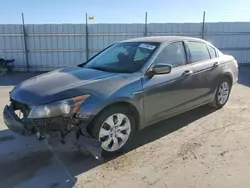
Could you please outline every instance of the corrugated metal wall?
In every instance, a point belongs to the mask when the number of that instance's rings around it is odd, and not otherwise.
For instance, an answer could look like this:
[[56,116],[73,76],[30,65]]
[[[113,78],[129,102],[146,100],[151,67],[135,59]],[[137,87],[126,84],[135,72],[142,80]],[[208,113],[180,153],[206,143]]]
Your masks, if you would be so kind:
[[[86,60],[86,28],[85,24],[51,24],[37,25],[30,24],[25,25],[27,37],[28,58],[30,65],[30,70],[40,71],[51,70],[58,68],[81,63]],[[228,23],[206,23],[205,26],[204,38],[211,42],[225,53],[234,55],[239,63],[250,63],[250,23]],[[140,37],[144,36],[145,30],[145,24],[88,24],[88,41],[89,57],[93,56],[97,52],[115,42],[131,38]],[[16,68],[23,70],[26,70],[26,64],[24,42],[24,38],[22,29],[22,25],[0,25],[0,57],[9,59],[14,58],[16,59]],[[147,25],[147,36],[160,35],[181,35],[197,37],[201,37],[202,27],[201,23],[153,23]]]
[[81,24],[77,25],[71,24],[65,24],[51,25],[26,25],[27,41],[29,62],[32,70],[34,69],[42,71],[47,70],[51,70],[57,68],[75,64],[79,64],[79,62],[83,62],[86,58],[85,39],[86,41],[85,25]]
[[120,41],[132,38],[141,37],[144,35],[144,24],[91,24],[88,26],[89,30],[89,41],[90,57],[91,57],[97,53],[97,52],[114,43]]
[[19,67],[25,67],[26,62],[25,61],[25,56],[23,44],[22,25],[0,25],[0,58],[5,58],[10,59],[14,58],[17,60]]

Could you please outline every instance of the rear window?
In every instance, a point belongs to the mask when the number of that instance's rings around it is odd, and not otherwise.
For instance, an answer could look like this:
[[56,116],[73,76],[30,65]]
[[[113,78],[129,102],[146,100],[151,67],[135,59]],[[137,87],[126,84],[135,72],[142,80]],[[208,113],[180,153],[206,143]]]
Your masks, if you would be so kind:
[[191,41],[187,43],[189,44],[188,45],[190,50],[191,56],[191,60],[192,62],[196,62],[210,59],[210,53],[209,55],[208,49],[206,44],[201,42],[195,42]]

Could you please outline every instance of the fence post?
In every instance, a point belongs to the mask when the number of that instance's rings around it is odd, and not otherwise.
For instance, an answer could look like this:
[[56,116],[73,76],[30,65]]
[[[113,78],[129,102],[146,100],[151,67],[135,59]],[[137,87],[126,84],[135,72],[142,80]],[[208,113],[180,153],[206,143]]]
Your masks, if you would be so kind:
[[145,14],[145,25],[144,32],[144,36],[147,37],[147,28],[148,30],[147,25],[147,11]]
[[205,19],[206,13],[204,10],[203,14],[203,18],[202,27],[202,31],[201,36],[203,40],[204,38],[205,24]]
[[22,24],[23,34],[24,44],[25,54],[26,64],[27,72],[29,72],[30,65],[29,64],[28,52],[27,39],[27,35],[25,25],[24,19],[24,15],[22,12],[21,16],[22,14]]
[[89,36],[88,29],[88,16],[86,12],[86,25],[85,23],[86,27],[86,61],[90,60],[89,59],[89,44],[88,37],[89,37],[88,34]]

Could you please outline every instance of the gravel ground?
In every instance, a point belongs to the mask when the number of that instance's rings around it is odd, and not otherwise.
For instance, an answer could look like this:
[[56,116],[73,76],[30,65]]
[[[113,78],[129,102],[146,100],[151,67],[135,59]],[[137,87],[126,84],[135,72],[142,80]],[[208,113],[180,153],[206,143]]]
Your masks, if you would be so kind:
[[[33,137],[22,137],[12,133],[7,129],[2,120],[2,113],[0,118],[0,187],[14,187],[21,188],[25,187],[38,188],[48,187],[52,188],[59,187],[99,187],[139,187],[164,187],[162,188],[195,187],[199,188],[208,187],[233,188],[237,187],[246,188],[250,187],[249,170],[250,172],[250,148],[249,144],[250,140],[250,109],[249,105],[250,101],[250,68],[240,68],[239,83],[234,86],[229,102],[223,109],[216,111],[209,107],[205,106],[175,117],[154,125],[144,130],[137,134],[134,140],[134,144],[129,152],[103,164],[99,164],[96,160],[91,157],[83,155],[74,149],[71,145],[61,146],[50,145],[45,141],[38,141]],[[13,77],[1,77],[0,82],[0,111],[8,101],[8,93],[12,87],[12,83],[16,84],[21,80],[28,77],[27,74],[18,74]],[[10,79],[17,81],[10,81]]]

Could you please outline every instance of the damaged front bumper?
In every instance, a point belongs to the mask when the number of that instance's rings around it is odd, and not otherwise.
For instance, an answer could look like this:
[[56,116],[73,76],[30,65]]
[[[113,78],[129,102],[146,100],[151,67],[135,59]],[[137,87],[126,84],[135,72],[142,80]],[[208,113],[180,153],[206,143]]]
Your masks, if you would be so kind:
[[13,109],[12,105],[8,106],[6,105],[3,112],[3,118],[6,125],[10,130],[16,133],[26,136],[32,135],[36,132],[33,126],[29,126],[25,124],[25,121],[22,121],[15,113]]
[[[91,138],[91,137],[86,130],[87,123],[86,122],[71,116],[65,117],[47,118],[39,119],[19,118],[15,112],[15,108],[11,105],[6,105],[3,112],[3,118],[6,125],[10,130],[21,135],[25,136],[29,136],[33,135],[37,133],[45,135],[50,133],[54,131],[58,131],[62,133],[61,134],[62,141],[66,135],[72,131],[75,131],[78,143],[78,147],[83,147],[89,151],[97,160],[102,160],[102,153],[101,142],[95,139]],[[79,134],[79,129],[80,131],[81,134]]]

